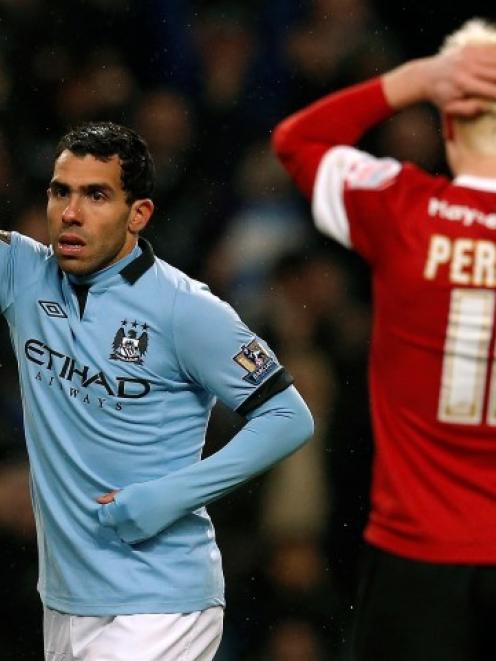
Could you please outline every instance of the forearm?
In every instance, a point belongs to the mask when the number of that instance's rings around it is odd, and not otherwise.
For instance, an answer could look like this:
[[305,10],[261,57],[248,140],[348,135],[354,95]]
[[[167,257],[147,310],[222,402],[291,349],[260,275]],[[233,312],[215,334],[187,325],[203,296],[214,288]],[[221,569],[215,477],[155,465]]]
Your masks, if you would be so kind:
[[420,102],[430,100],[431,78],[431,70],[434,63],[434,58],[424,58],[410,61],[392,70],[381,77],[382,87],[386,101],[390,107],[396,111]]
[[295,389],[291,388],[277,395],[256,410],[254,415],[236,435],[220,450],[206,459],[164,478],[168,485],[168,490],[177,495],[177,514],[182,515],[218,499],[233,489],[266,470],[302,446],[311,436],[313,432],[312,418],[305,404]]
[[398,110],[421,101],[431,102],[441,113],[470,118],[488,110],[492,105],[496,96],[496,46],[488,44],[472,45],[449,49],[432,56],[410,61],[381,77],[386,100],[391,107]]
[[313,432],[313,422],[310,412],[295,389],[290,387],[259,407],[238,434],[222,449],[208,458],[159,479],[127,487],[117,494],[115,502],[102,508],[99,515],[101,523],[115,528],[121,538],[130,543],[138,542],[153,536],[187,514],[221,497],[243,483],[264,471],[296,450],[310,438]]

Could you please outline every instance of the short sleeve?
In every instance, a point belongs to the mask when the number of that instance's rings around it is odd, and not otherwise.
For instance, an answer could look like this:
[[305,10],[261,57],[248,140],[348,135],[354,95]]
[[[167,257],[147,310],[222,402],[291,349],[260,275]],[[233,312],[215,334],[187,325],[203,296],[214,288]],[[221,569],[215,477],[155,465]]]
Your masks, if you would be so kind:
[[378,158],[352,147],[342,146],[330,149],[320,163],[313,192],[312,209],[316,227],[321,231],[345,246],[356,250],[370,261],[374,259],[374,240],[388,221],[389,211],[389,197],[387,193],[395,184],[402,169],[402,164],[391,158]]
[[188,378],[215,396],[231,409],[246,414],[280,391],[291,385],[292,379],[277,359],[275,355],[264,341],[248,329],[233,308],[210,293],[207,287],[197,287],[191,291],[178,291],[173,314],[173,338],[180,367]]
[[38,268],[50,253],[49,248],[31,239],[16,232],[12,232],[10,236],[10,244],[0,240],[0,311],[2,315],[15,300],[17,293],[30,283],[36,280]]

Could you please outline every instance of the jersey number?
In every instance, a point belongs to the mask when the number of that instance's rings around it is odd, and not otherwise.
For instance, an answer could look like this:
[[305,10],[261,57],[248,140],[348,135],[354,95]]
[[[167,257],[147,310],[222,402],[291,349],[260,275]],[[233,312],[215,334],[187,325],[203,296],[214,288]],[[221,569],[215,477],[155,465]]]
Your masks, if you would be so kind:
[[[446,335],[438,413],[438,419],[444,422],[476,425],[482,422],[487,379],[489,379],[489,398],[486,417],[487,424],[496,425],[496,355],[489,355],[493,332],[496,292],[479,289],[459,289],[452,290]],[[490,372],[487,368],[490,360]]]

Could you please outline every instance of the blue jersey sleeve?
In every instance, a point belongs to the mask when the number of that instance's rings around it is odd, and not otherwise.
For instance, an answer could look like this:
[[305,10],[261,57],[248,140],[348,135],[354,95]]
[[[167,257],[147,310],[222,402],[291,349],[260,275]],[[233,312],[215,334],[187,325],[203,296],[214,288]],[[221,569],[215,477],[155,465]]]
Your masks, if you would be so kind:
[[114,529],[122,540],[128,543],[137,543],[149,539],[168,527],[183,516],[221,497],[273,465],[296,450],[311,438],[313,431],[313,419],[309,410],[295,388],[292,386],[272,397],[249,414],[247,423],[226,446],[208,458],[153,481],[132,484],[116,494],[114,502],[99,508],[99,520],[102,525]]
[[210,457],[155,480],[129,485],[119,492],[112,503],[102,506],[98,512],[102,525],[114,528],[121,539],[129,543],[137,543],[153,537],[183,516],[219,498],[295,451],[310,438],[313,432],[313,421],[310,412],[269,347],[246,327],[232,308],[199,286],[193,290],[179,292],[175,306],[173,339],[180,367],[191,383],[212,393],[233,409],[242,412],[247,418],[246,424],[225,447]]
[[3,315],[16,299],[17,294],[37,279],[38,268],[51,253],[47,247],[31,239],[13,231],[10,235],[10,243],[0,241],[0,311]]
[[[271,395],[289,386],[293,380],[286,374],[274,354],[265,342],[247,328],[233,308],[210,293],[208,288],[199,286],[193,290],[179,292],[176,299],[173,323],[173,338],[179,363],[186,377],[217,397],[230,408],[244,414],[256,407]],[[256,396],[265,393],[258,401]]]

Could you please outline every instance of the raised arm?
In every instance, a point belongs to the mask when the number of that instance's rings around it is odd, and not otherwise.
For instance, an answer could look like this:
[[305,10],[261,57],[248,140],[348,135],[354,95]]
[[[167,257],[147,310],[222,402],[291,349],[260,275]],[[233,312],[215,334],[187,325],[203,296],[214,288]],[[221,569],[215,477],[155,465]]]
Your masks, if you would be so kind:
[[394,111],[387,101],[379,77],[367,82],[356,85],[339,92],[331,94],[290,116],[277,125],[274,131],[272,145],[278,157],[305,196],[311,199],[316,172],[322,156],[334,145],[354,145],[369,128],[392,115]]
[[434,56],[410,61],[382,76],[329,95],[290,116],[277,125],[273,134],[273,148],[301,191],[310,199],[317,169],[323,155],[334,145],[355,145],[369,128],[386,119],[398,110],[421,101],[432,102],[442,113],[466,116],[473,116],[487,109],[488,100],[496,98],[496,46],[467,46],[443,52]]

